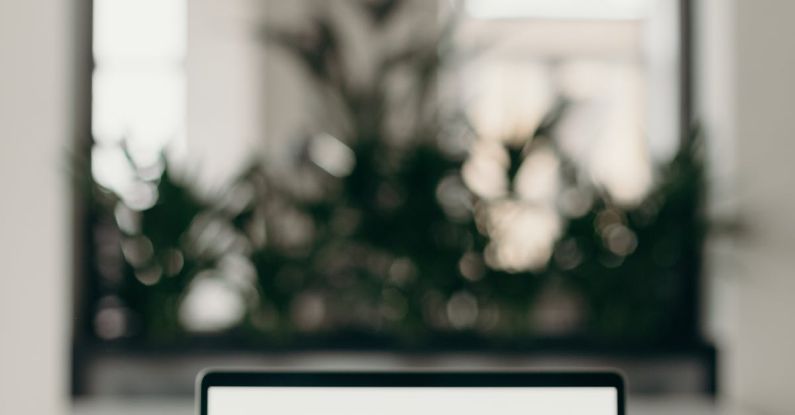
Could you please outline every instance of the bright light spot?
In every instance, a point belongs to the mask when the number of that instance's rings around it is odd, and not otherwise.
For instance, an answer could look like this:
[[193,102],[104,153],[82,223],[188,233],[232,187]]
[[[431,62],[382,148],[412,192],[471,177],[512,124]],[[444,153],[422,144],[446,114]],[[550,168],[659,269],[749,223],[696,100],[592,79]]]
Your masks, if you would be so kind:
[[219,265],[219,270],[225,280],[241,291],[253,290],[256,284],[257,272],[254,266],[246,256],[238,254],[228,254],[221,259]]
[[158,198],[157,187],[152,183],[141,181],[136,177],[136,171],[130,163],[123,150],[120,146],[99,144],[92,147],[92,174],[97,183],[113,192],[121,198],[126,206],[135,211],[141,211],[151,208],[156,202]]
[[135,172],[126,157],[121,147],[113,145],[100,145],[93,146],[91,151],[92,163],[91,167],[93,176],[98,184],[118,194],[124,194],[135,180]]
[[595,183],[605,187],[612,198],[620,205],[631,206],[640,203],[652,185],[652,166],[647,141],[640,123],[630,120],[642,120],[645,107],[642,97],[642,77],[636,69],[627,68],[613,80],[614,90],[611,100],[606,105],[613,107],[607,114],[598,144],[591,155],[589,170]]
[[141,218],[139,213],[131,209],[122,203],[117,203],[114,209],[114,215],[117,225],[121,231],[128,235],[139,233],[141,226]]
[[469,157],[462,167],[462,175],[465,183],[475,194],[484,199],[492,199],[501,197],[506,195],[508,191],[508,183],[507,170],[509,162],[509,156],[503,145],[497,142],[484,140],[479,140],[474,144]]
[[511,200],[503,200],[492,204],[487,207],[487,220],[486,229],[491,240],[486,249],[486,263],[493,268],[507,270],[513,272],[542,269],[546,265],[552,254],[555,242],[561,233],[561,220],[554,210]]
[[131,183],[127,190],[122,195],[124,203],[130,208],[137,211],[143,211],[149,209],[155,205],[158,199],[158,192],[156,186],[148,182],[136,181]]
[[187,40],[187,0],[94,0],[94,54],[98,61],[111,60],[128,60],[179,59],[185,55]]
[[109,144],[117,144],[124,140],[134,160],[145,165],[157,163],[163,148],[174,139],[182,137],[185,120],[185,92],[184,75],[181,69],[164,66],[149,66],[142,69],[118,69],[99,65],[94,75],[93,110],[93,133],[98,143]]
[[315,136],[311,139],[308,150],[310,159],[318,166],[330,174],[337,177],[344,177],[350,174],[353,170],[355,166],[355,154],[344,142],[329,134],[323,133]]
[[559,173],[560,163],[556,154],[548,147],[540,147],[533,150],[525,159],[519,169],[515,181],[515,190],[522,200],[534,203],[550,206],[554,205],[559,189],[560,184]]
[[572,59],[561,63],[558,69],[557,78],[563,95],[574,101],[586,101],[596,99],[605,95],[606,91],[610,88],[610,84],[605,82],[606,79],[610,79],[611,73],[620,67],[633,64],[629,62],[602,61],[593,58],[584,57],[577,59]]
[[467,78],[473,80],[463,86],[471,97],[468,111],[478,135],[484,139],[502,141],[512,139],[523,139],[530,136],[553,103],[555,98],[554,84],[550,78],[548,68],[535,62],[519,61],[507,57],[493,56],[474,64],[466,73]]
[[590,210],[593,205],[593,196],[590,191],[582,188],[574,187],[570,187],[563,190],[559,196],[558,203],[561,213],[571,218],[578,218],[584,216]]
[[620,20],[634,20],[641,19],[647,16],[649,12],[650,0],[644,0],[496,0],[466,0],[466,10],[472,17],[484,19],[520,18],[555,19]]
[[242,319],[245,313],[245,305],[241,294],[232,285],[225,281],[204,273],[198,275],[189,288],[188,293],[181,305],[179,311],[180,321],[184,327],[191,331],[200,332],[210,332],[223,330],[234,326]]

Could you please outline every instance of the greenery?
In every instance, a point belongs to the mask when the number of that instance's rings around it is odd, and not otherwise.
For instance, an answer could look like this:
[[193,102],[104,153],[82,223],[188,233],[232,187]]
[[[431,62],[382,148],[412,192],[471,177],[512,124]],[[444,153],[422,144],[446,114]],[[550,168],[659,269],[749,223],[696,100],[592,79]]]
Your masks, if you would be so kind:
[[[362,84],[349,72],[337,20],[322,12],[305,31],[267,30],[266,40],[288,52],[303,69],[329,114],[326,128],[303,138],[287,175],[258,158],[218,197],[200,196],[188,178],[176,178],[165,157],[157,173],[130,160],[140,182],[154,189],[157,202],[143,208],[130,207],[124,198],[93,182],[89,200],[96,213],[96,230],[117,236],[99,241],[95,249],[101,292],[111,293],[126,311],[126,328],[118,341],[140,340],[151,344],[179,344],[200,335],[184,323],[180,310],[195,283],[201,280],[221,281],[240,294],[245,309],[241,320],[213,335],[252,345],[291,347],[300,341],[323,346],[357,347],[374,340],[395,347],[424,348],[461,338],[486,345],[511,346],[548,338],[582,339],[601,344],[651,344],[692,340],[695,317],[690,301],[692,281],[697,275],[704,229],[700,199],[705,187],[698,136],[691,137],[671,162],[658,171],[658,184],[642,203],[629,207],[616,204],[607,192],[587,180],[582,172],[555,143],[555,127],[568,106],[563,98],[530,136],[507,140],[509,194],[501,199],[511,199],[520,165],[535,151],[550,149],[560,161],[563,186],[587,196],[587,210],[574,214],[562,214],[562,229],[544,266],[519,269],[500,267],[488,258],[491,236],[480,214],[491,202],[470,191],[461,172],[467,160],[467,149],[479,139],[461,110],[441,107],[436,88],[447,65],[461,62],[449,40],[456,26],[449,23],[440,33],[382,53],[374,79]],[[375,33],[398,20],[403,1],[369,1],[357,3]],[[389,127],[393,114],[408,111],[408,127],[395,134]],[[408,73],[411,87],[394,88],[394,76]],[[340,153],[330,167],[318,161],[319,154]]]

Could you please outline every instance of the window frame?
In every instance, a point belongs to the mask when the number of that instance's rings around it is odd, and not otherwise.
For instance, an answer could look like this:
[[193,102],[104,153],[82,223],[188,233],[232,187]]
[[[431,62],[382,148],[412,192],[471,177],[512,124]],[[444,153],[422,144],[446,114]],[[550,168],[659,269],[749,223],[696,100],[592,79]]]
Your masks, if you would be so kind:
[[[98,274],[92,260],[95,250],[93,231],[99,217],[86,201],[83,187],[77,182],[72,189],[73,222],[72,229],[72,319],[71,368],[72,396],[83,396],[90,392],[87,387],[90,366],[98,356],[105,359],[123,358],[131,356],[172,359],[179,355],[201,354],[258,353],[287,354],[287,350],[266,347],[255,350],[246,350],[226,341],[204,343],[191,350],[168,350],[146,347],[139,344],[108,344],[96,340],[92,334],[92,307],[98,296]],[[690,356],[703,364],[707,375],[703,392],[714,395],[717,391],[717,350],[704,340],[701,332],[703,279],[701,274],[702,257],[689,259],[685,277],[689,284],[683,294],[691,325],[684,330],[691,335],[691,345],[686,347],[631,348],[621,349],[584,345],[575,339],[559,342],[541,342],[531,346],[523,345],[511,350],[486,350],[476,344],[444,343],[421,350],[402,350],[375,342],[356,347],[334,344],[331,348],[349,352],[370,351],[433,355],[463,351],[495,356],[535,355],[552,352],[570,356],[592,356],[646,360],[676,356]],[[79,21],[81,47],[75,56],[80,68],[78,87],[80,100],[76,104],[81,115],[76,125],[74,148],[82,170],[90,172],[90,153],[93,142],[91,126],[92,90],[92,77],[95,67],[92,49],[93,35],[93,0],[80,0],[73,10]],[[679,66],[679,127],[682,145],[692,138],[690,132],[695,124],[693,76],[693,15],[698,0],[678,0]],[[311,352],[329,348],[310,344],[301,350]]]

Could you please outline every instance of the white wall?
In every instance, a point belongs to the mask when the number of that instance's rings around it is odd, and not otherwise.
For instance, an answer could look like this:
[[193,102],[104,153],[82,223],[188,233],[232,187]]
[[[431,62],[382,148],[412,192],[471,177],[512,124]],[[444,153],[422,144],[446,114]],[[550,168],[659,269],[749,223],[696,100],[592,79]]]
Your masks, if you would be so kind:
[[792,392],[795,373],[795,256],[795,192],[792,187],[795,176],[795,104],[795,48],[792,43],[795,38],[795,2],[786,0],[737,1],[736,18],[737,39],[736,74],[737,183],[740,211],[751,228],[738,247],[744,264],[738,299],[739,315],[736,348],[737,392],[738,396],[768,410],[790,414],[795,406],[795,396]]
[[[709,209],[712,218],[718,221],[734,222],[739,213],[736,205],[735,114],[734,58],[735,54],[734,11],[734,0],[698,0],[694,20],[694,82],[697,113],[696,118],[703,126],[707,143],[707,159],[710,183]],[[720,234],[709,238],[706,251],[705,296],[704,313],[706,317],[704,332],[720,349],[720,387],[722,391],[735,390],[731,353],[734,340],[736,336],[738,262],[736,258],[736,242],[733,235]]]
[[0,1],[0,324],[0,412],[12,414],[57,414],[63,412],[66,396],[68,351],[67,342],[68,325],[67,300],[70,271],[67,259],[67,220],[69,213],[66,172],[67,140],[71,133],[70,61],[73,57],[71,14],[76,2],[64,0],[28,0],[24,1]]
[[746,229],[732,238],[721,237],[712,245],[710,285],[713,296],[712,330],[721,342],[724,389],[730,399],[769,413],[792,413],[795,401],[792,389],[795,370],[795,254],[795,191],[791,188],[795,174],[795,129],[795,97],[795,49],[792,44],[795,34],[795,2],[783,0],[701,0],[697,31],[701,38],[697,54],[701,64],[698,75],[701,113],[712,145],[713,171],[717,180],[712,205],[720,218],[736,218]]

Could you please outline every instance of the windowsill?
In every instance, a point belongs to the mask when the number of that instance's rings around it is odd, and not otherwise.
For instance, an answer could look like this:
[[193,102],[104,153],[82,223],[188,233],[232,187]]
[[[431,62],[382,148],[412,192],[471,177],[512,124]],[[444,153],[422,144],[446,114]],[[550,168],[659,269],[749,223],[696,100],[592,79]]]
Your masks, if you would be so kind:
[[701,349],[632,354],[625,350],[599,353],[572,352],[566,353],[540,350],[510,353],[456,352],[419,353],[381,352],[333,352],[255,353],[224,353],[138,354],[95,353],[84,374],[78,396],[112,397],[117,396],[158,396],[166,398],[174,396],[188,397],[193,393],[195,375],[206,367],[247,368],[271,368],[317,370],[399,370],[408,368],[432,370],[551,369],[581,370],[585,368],[615,368],[620,370],[631,380],[628,392],[652,396],[697,395],[708,396],[715,391],[713,375],[715,354],[708,348]]

